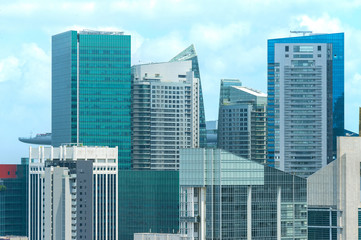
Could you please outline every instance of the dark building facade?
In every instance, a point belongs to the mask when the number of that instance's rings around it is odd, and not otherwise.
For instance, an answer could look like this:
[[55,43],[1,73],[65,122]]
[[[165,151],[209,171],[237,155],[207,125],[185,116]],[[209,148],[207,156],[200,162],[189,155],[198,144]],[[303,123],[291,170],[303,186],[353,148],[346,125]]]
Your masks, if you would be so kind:
[[11,165],[1,164],[0,167],[0,236],[7,236],[11,235],[22,236],[27,236],[27,198],[28,180],[27,182],[28,174],[28,166],[25,161],[20,165]]
[[169,233],[177,233],[179,228],[179,171],[167,171],[139,170],[127,171],[125,170],[118,173],[119,181],[119,239],[124,240],[133,240],[134,233],[148,232]]

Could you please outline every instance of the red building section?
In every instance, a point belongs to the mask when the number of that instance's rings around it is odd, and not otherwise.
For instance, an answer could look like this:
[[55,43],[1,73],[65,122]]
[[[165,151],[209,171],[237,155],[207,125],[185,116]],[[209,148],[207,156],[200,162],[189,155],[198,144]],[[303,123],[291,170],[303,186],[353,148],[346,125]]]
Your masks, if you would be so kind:
[[17,169],[17,165],[15,164],[0,164],[0,179],[15,178],[17,178],[17,173],[16,175]]

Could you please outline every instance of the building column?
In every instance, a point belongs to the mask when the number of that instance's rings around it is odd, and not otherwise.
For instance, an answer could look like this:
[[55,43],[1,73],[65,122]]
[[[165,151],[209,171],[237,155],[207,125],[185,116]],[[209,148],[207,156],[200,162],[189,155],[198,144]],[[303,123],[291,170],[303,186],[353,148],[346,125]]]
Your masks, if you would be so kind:
[[277,189],[277,240],[281,240],[281,188],[280,185]]
[[252,240],[252,186],[248,186],[247,195],[247,238],[248,240]]

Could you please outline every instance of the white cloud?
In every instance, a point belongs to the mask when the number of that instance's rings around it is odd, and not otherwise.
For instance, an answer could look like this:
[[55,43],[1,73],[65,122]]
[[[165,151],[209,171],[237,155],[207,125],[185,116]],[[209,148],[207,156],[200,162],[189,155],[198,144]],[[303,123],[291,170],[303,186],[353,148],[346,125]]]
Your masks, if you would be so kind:
[[0,82],[8,81],[11,86],[16,90],[19,99],[27,99],[26,101],[30,102],[46,100],[50,100],[50,56],[34,43],[26,43],[21,47],[15,56],[10,56],[0,61]]
[[236,23],[232,23],[225,26],[213,24],[206,24],[208,25],[201,24],[197,24],[192,27],[190,32],[190,36],[196,43],[204,45],[208,47],[212,50],[218,50],[223,47],[227,46],[235,41],[241,41],[241,39],[249,34],[250,30],[250,24],[246,22],[240,22]]
[[0,82],[3,82],[11,80],[15,78],[16,79],[20,77],[21,73],[19,67],[19,59],[13,56],[10,56],[6,58],[1,60],[0,61]]
[[342,32],[342,29],[340,20],[336,18],[332,18],[327,14],[322,14],[324,15],[320,17],[315,19],[305,15],[298,17],[299,23],[300,21],[299,25],[301,28],[303,27],[314,32],[315,33],[329,33]]
[[141,37],[141,40],[137,44],[137,49],[133,52],[132,59],[134,64],[154,62],[163,62],[168,61],[174,56],[187,47],[188,47],[188,43],[184,42],[184,37],[178,32],[174,31],[166,35],[156,38],[151,39],[149,38],[145,38]]
[[15,2],[10,2],[12,3],[8,4],[1,5],[1,10],[0,15],[5,16],[21,16],[28,15],[32,14],[41,8],[41,5],[37,3],[33,3]]
[[94,12],[95,8],[95,3],[93,2],[64,2],[59,4],[60,9],[64,11],[75,11],[81,13],[90,13]]
[[[358,73],[355,73],[351,79],[347,82],[345,90],[346,90],[347,94],[352,95],[350,96],[360,97],[361,95],[361,74],[357,72]],[[359,98],[359,101],[361,105],[361,98]]]

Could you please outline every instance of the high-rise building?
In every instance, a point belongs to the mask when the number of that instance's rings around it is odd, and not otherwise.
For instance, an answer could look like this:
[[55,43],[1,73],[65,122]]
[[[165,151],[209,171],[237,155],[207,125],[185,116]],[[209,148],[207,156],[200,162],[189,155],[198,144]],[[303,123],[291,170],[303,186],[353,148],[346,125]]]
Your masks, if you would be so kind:
[[0,167],[0,236],[27,236],[27,204],[28,174],[28,166],[26,161],[22,159],[22,164],[1,164]]
[[177,55],[170,60],[170,62],[191,61],[192,63],[192,70],[194,73],[194,77],[199,79],[199,100],[198,98],[199,104],[199,146],[201,147],[205,147],[206,145],[206,134],[205,115],[205,111],[204,104],[202,87],[200,73],[198,59],[197,53],[196,53],[194,45],[192,44],[187,48]]
[[28,228],[28,236],[32,239],[44,240],[49,239],[95,239],[118,240],[118,172],[117,165],[118,149],[105,147],[70,147],[62,146],[58,148],[48,147],[30,148],[29,159],[29,196],[28,207],[29,211]]
[[338,137],[337,155],[337,159],[307,178],[308,226],[308,239],[312,240],[325,239],[361,239],[361,213],[360,202],[361,190],[360,192],[361,141],[361,137]]
[[231,239],[307,239],[307,188],[306,179],[280,171],[276,169],[235,155],[219,149],[182,149],[180,160],[180,236],[187,235],[186,240]]
[[52,36],[52,145],[57,147],[62,144],[75,143],[91,146],[106,146],[113,147],[118,146],[119,156],[119,169],[129,169],[131,165],[130,155],[131,133],[131,63],[130,59],[131,49],[130,36],[119,32],[105,32],[85,30],[83,31],[70,31]]
[[[203,126],[204,111],[202,111],[202,107],[201,88],[198,67],[194,67],[194,61],[187,58],[183,58],[176,60],[174,59],[170,62],[136,65],[132,67],[132,165],[132,169],[171,170],[177,170],[179,167],[179,149],[183,148],[200,147],[205,139],[205,130]],[[188,52],[195,54],[193,47]]]
[[339,32],[334,34],[313,34],[305,36],[275,39],[268,40],[268,105],[267,109],[268,125],[268,164],[282,170],[304,176],[310,175],[330,162],[334,160],[336,151],[336,137],[344,135],[344,34]]
[[240,80],[231,79],[233,80],[223,79],[221,81],[218,126],[218,148],[223,149],[239,156],[262,163],[266,163],[266,149],[267,145],[266,136],[267,129],[266,122],[266,113],[267,95],[259,91],[245,87],[242,87]]

